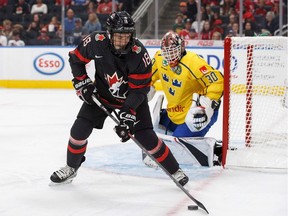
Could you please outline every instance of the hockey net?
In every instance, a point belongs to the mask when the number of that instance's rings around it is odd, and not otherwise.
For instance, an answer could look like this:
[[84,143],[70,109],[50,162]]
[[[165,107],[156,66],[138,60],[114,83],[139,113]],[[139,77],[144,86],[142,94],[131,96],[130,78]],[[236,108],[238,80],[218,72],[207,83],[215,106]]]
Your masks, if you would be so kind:
[[288,38],[284,37],[234,37],[230,38],[226,38],[224,44],[224,80],[223,131],[223,164],[229,167],[240,167],[270,169],[278,169],[287,171],[288,157],[288,152],[287,148],[288,144],[288,111],[287,90],[288,70],[287,66],[288,56],[287,50],[288,46]]

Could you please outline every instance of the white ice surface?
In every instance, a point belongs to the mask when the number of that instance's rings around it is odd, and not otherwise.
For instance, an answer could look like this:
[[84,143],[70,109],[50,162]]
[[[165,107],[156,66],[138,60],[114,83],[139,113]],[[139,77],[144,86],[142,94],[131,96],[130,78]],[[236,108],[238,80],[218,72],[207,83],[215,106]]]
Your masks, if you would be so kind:
[[[140,150],[131,140],[123,145],[113,131],[114,122],[108,118],[103,130],[99,131],[95,130],[90,138],[86,156],[87,160],[79,170],[78,175],[72,184],[51,187],[49,178],[53,171],[64,165],[66,160],[66,151],[70,128],[74,121],[81,104],[81,100],[77,99],[73,90],[26,90],[0,89],[0,216],[94,216],[98,215],[105,216],[158,216],[175,215],[179,216],[192,215],[207,215],[203,210],[188,211],[187,206],[194,203],[160,170],[153,170],[146,167],[142,164]],[[215,168],[200,168],[190,169],[182,167],[191,179],[188,186],[190,193],[197,199],[203,203],[212,216],[288,216],[288,194],[288,183],[287,173],[267,173],[253,171]]]

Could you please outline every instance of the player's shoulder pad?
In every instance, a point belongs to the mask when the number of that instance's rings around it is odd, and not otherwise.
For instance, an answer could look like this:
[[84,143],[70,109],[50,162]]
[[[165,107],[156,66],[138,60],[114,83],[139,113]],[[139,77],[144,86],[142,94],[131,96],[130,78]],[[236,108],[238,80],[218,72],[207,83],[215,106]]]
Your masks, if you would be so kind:
[[109,40],[109,39],[108,35],[106,31],[95,31],[90,34],[91,38],[92,41],[99,42],[103,42]]

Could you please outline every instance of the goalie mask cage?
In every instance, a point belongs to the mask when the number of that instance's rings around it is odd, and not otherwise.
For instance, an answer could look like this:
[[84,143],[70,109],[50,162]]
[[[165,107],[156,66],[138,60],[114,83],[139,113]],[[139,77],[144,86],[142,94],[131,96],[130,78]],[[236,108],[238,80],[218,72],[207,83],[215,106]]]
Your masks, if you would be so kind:
[[223,109],[223,165],[230,167],[239,167],[269,169],[278,169],[287,171],[288,157],[287,147],[288,143],[287,139],[288,133],[288,120],[287,87],[288,71],[287,67],[288,57],[287,53],[288,41],[288,37],[231,37],[224,40],[224,86]]

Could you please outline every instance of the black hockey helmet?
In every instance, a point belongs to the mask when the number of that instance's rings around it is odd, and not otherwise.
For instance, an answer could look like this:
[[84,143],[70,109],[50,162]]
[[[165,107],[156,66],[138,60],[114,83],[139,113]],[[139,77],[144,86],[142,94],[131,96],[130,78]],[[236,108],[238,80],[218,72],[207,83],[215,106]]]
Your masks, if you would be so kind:
[[[109,16],[106,22],[106,26],[111,42],[113,50],[116,54],[126,54],[130,52],[131,48],[134,44],[136,34],[135,23],[130,15],[130,14],[125,11],[119,11],[117,12],[112,12]],[[129,42],[125,48],[123,49],[117,49],[114,47],[113,40],[113,34],[115,33],[131,33],[131,37]]]

